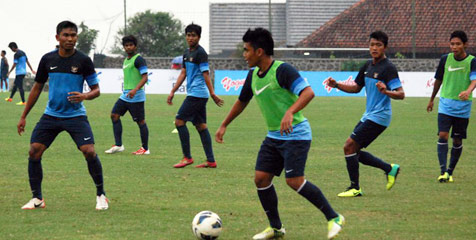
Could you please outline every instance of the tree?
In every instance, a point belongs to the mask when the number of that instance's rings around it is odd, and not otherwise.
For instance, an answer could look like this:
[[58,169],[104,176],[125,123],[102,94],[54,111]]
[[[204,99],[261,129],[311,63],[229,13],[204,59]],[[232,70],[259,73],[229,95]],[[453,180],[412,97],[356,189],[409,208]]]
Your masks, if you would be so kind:
[[119,54],[125,54],[123,49],[121,40],[124,35],[134,35],[138,40],[138,52],[140,52],[142,56],[151,57],[164,57],[181,55],[186,47],[184,28],[180,20],[174,18],[170,13],[162,12],[153,12],[149,9],[144,12],[138,13],[132,18],[128,19],[127,28],[127,34],[124,33],[124,28],[121,28],[118,32],[115,38],[115,44],[111,51],[112,53]]
[[78,35],[77,45],[76,48],[82,52],[86,54],[89,54],[91,50],[92,49],[96,47],[95,43],[94,43],[97,37],[99,31],[94,29],[89,29],[84,23],[83,21],[79,26],[80,32]]

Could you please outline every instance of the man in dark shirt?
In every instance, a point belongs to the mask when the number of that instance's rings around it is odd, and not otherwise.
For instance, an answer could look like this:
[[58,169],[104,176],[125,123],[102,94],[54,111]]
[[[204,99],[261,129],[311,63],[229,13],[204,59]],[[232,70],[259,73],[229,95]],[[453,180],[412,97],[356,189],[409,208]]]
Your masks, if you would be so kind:
[[[77,147],[83,154],[87,162],[89,172],[96,186],[96,210],[108,210],[108,200],[105,195],[103,184],[103,176],[101,163],[95,151],[93,134],[82,101],[94,99],[100,95],[98,81],[94,66],[90,58],[74,48],[77,40],[77,25],[69,21],[64,21],[58,24],[56,38],[59,43],[60,47],[57,51],[53,51],[44,55],[40,62],[34,85],[23,113],[17,126],[20,136],[24,131],[26,124],[26,117],[38,99],[45,84],[49,78],[49,100],[45,111],[32,133],[30,146],[28,172],[33,198],[21,208],[26,209],[45,208],[45,202],[41,190],[41,186],[43,175],[41,160],[43,154],[60,132],[67,131],[73,139]],[[84,80],[90,86],[91,92],[83,93]]]

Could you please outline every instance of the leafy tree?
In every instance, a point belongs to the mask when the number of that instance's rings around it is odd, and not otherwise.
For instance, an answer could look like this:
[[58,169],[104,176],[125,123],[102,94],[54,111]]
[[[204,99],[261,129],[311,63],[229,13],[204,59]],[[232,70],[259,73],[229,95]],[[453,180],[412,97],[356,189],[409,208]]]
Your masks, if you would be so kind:
[[138,13],[132,18],[128,19],[127,26],[127,30],[126,34],[123,27],[118,32],[115,38],[115,44],[111,51],[112,53],[125,55],[121,40],[124,35],[134,35],[138,40],[138,52],[147,57],[164,57],[181,55],[186,47],[187,47],[185,39],[184,28],[180,20],[174,18],[170,13],[162,12],[153,12],[149,9],[144,12]]
[[86,54],[89,54],[91,50],[95,48],[96,47],[95,43],[94,43],[97,37],[99,31],[94,29],[89,29],[84,23],[83,21],[79,26],[80,33],[78,34],[78,38],[76,48],[82,52]]

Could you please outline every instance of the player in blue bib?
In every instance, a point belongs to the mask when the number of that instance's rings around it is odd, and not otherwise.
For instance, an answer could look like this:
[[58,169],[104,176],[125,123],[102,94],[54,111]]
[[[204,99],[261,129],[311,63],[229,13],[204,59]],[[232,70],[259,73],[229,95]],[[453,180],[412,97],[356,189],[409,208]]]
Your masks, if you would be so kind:
[[[17,126],[20,135],[24,132],[26,124],[26,117],[37,101],[45,84],[49,79],[49,100],[45,111],[32,133],[30,145],[28,171],[30,185],[33,197],[22,209],[45,208],[45,203],[42,193],[41,185],[43,177],[43,172],[41,162],[42,155],[60,132],[64,131],[68,132],[86,159],[89,172],[96,186],[96,210],[105,210],[109,207],[103,185],[103,176],[101,163],[95,151],[94,144],[94,137],[82,101],[95,99],[100,93],[97,77],[93,63],[89,57],[74,48],[78,37],[77,32],[77,25],[69,21],[63,21],[56,26],[56,38],[59,43],[59,49],[46,54],[41,59],[35,81],[23,113]],[[91,92],[83,93],[84,81],[90,86]]]
[[5,57],[6,53],[5,49],[1,51],[0,68],[0,90],[1,92],[6,91],[8,91],[8,86],[7,75],[9,66],[7,58]]
[[388,37],[383,31],[377,31],[370,34],[369,41],[369,48],[372,59],[368,61],[361,67],[354,84],[350,85],[339,84],[331,77],[326,79],[328,86],[335,88],[348,93],[359,93],[365,85],[366,97],[366,110],[363,116],[346,142],[344,146],[344,150],[347,168],[351,183],[347,190],[337,195],[340,197],[351,197],[362,196],[362,191],[359,184],[359,162],[383,170],[387,176],[387,183],[386,187],[389,191],[393,186],[400,169],[399,164],[389,164],[367,152],[360,149],[365,148],[377,138],[390,124],[392,112],[390,99],[404,99],[405,95],[396,68],[386,57],[385,52],[388,42]]
[[176,116],[175,123],[180,139],[183,155],[183,159],[178,163],[174,165],[174,168],[182,168],[193,163],[194,161],[191,155],[190,147],[189,134],[186,124],[187,121],[191,121],[199,133],[200,137],[207,159],[204,163],[195,166],[198,168],[216,168],[217,165],[214,157],[211,139],[206,122],[206,104],[210,95],[217,105],[221,107],[224,101],[216,95],[210,78],[209,71],[208,56],[204,49],[199,44],[201,33],[201,26],[192,23],[186,27],[185,31],[186,35],[186,40],[189,46],[185,51],[183,57],[183,67],[175,85],[168,96],[167,103],[171,105],[175,93],[187,78],[187,96],[179,110]]

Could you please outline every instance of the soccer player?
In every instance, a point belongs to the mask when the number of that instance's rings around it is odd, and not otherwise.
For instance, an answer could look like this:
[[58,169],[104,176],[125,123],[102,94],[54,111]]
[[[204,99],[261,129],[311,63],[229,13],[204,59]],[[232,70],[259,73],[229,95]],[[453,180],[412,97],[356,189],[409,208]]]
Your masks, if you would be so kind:
[[167,99],[167,103],[171,106],[174,95],[178,88],[182,85],[183,81],[187,78],[187,96],[177,114],[175,120],[175,124],[179,134],[183,155],[183,159],[178,163],[174,165],[174,168],[182,168],[193,163],[194,161],[191,155],[189,139],[189,132],[186,126],[186,121],[191,121],[199,133],[204,150],[207,158],[206,162],[195,166],[198,168],[216,168],[217,165],[214,158],[211,139],[206,122],[206,104],[210,95],[214,101],[220,108],[225,102],[215,94],[209,73],[208,56],[204,49],[199,44],[201,33],[201,26],[192,23],[186,27],[185,31],[186,35],[186,40],[190,48],[184,51],[183,58],[183,66],[176,83],[172,89]]
[[16,67],[16,75],[14,83],[10,97],[5,99],[6,101],[11,102],[13,97],[15,94],[17,89],[19,90],[21,98],[21,102],[19,102],[15,105],[26,105],[25,101],[23,85],[23,80],[26,74],[26,66],[27,64],[33,74],[37,74],[36,73],[31,66],[25,53],[21,50],[20,50],[15,42],[10,42],[8,46],[14,53],[15,51],[14,58],[14,63],[11,68],[11,69],[7,74],[7,78]]
[[[97,76],[91,58],[74,48],[78,37],[77,32],[77,25],[69,21],[63,21],[58,24],[56,30],[56,38],[60,46],[59,50],[45,54],[41,59],[35,81],[23,113],[17,126],[20,135],[24,132],[26,124],[26,117],[37,101],[46,82],[49,78],[49,100],[45,111],[32,133],[29,155],[28,172],[33,198],[21,208],[26,209],[45,208],[45,202],[42,195],[41,186],[43,175],[41,160],[43,154],[60,132],[64,131],[68,132],[86,159],[89,172],[96,186],[96,210],[104,210],[108,209],[108,201],[105,195],[103,184],[103,176],[101,163],[95,151],[93,134],[82,101],[94,99],[100,95]],[[83,86],[85,80],[92,91],[83,94]]]
[[[440,99],[438,109],[438,132],[437,153],[441,171],[437,181],[441,182],[453,182],[453,172],[461,155],[463,149],[462,140],[466,139],[468,126],[472,103],[472,92],[476,86],[476,60],[474,56],[470,55],[466,52],[467,43],[468,39],[466,33],[462,31],[454,31],[450,36],[450,45],[451,53],[442,56],[435,75],[435,81],[433,91],[426,110],[430,113],[433,109],[435,97],[441,87]],[[447,169],[448,141],[450,128],[452,130],[451,137],[453,141],[450,157],[450,162]]]
[[248,74],[239,97],[217,131],[214,139],[219,143],[223,143],[223,137],[229,124],[243,111],[254,95],[263,115],[268,129],[268,133],[262,144],[258,154],[255,169],[255,183],[260,201],[271,225],[262,232],[255,235],[252,239],[269,239],[280,238],[284,236],[285,230],[281,222],[278,211],[278,198],[272,181],[275,176],[279,176],[284,168],[287,184],[310,202],[323,213],[328,221],[328,238],[332,239],[341,231],[344,221],[344,217],[334,211],[319,188],[304,178],[305,165],[312,138],[310,124],[300,111],[314,98],[314,93],[310,86],[299,74],[295,68],[288,64],[272,59],[274,42],[270,32],[262,28],[257,28],[253,30],[249,29],[243,37],[244,47],[243,55],[249,67],[255,67]]
[[146,99],[145,92],[143,87],[148,80],[148,70],[146,62],[137,51],[137,40],[134,36],[130,35],[122,38],[122,42],[124,49],[128,56],[124,61],[123,66],[124,78],[123,93],[115,104],[112,110],[111,117],[113,128],[115,143],[110,149],[105,151],[106,153],[110,154],[124,151],[124,147],[122,143],[122,126],[120,116],[123,116],[128,110],[131,115],[133,120],[138,124],[142,143],[142,147],[132,154],[139,155],[145,155],[150,154],[148,146],[148,139],[149,133],[147,125],[145,121],[145,115],[144,104]]
[[6,53],[5,49],[1,51],[0,70],[0,91],[4,92],[3,91],[5,85],[5,91],[8,91],[8,85],[7,78],[8,68],[9,66],[7,58],[5,57]]
[[390,124],[392,112],[390,99],[404,99],[405,95],[396,68],[386,57],[385,52],[388,42],[388,36],[383,31],[377,31],[370,34],[369,41],[369,49],[372,60],[367,61],[360,69],[355,81],[356,84],[349,85],[339,84],[331,76],[326,80],[328,86],[335,88],[348,93],[359,93],[365,85],[366,97],[366,110],[362,117],[354,129],[351,135],[347,139],[343,148],[347,165],[347,169],[350,179],[350,185],[346,191],[338,194],[339,197],[351,197],[362,196],[362,191],[359,184],[359,162],[363,164],[382,169],[385,173],[387,177],[386,189],[390,190],[394,185],[401,166],[397,164],[389,164],[367,152],[361,150],[371,144]]

